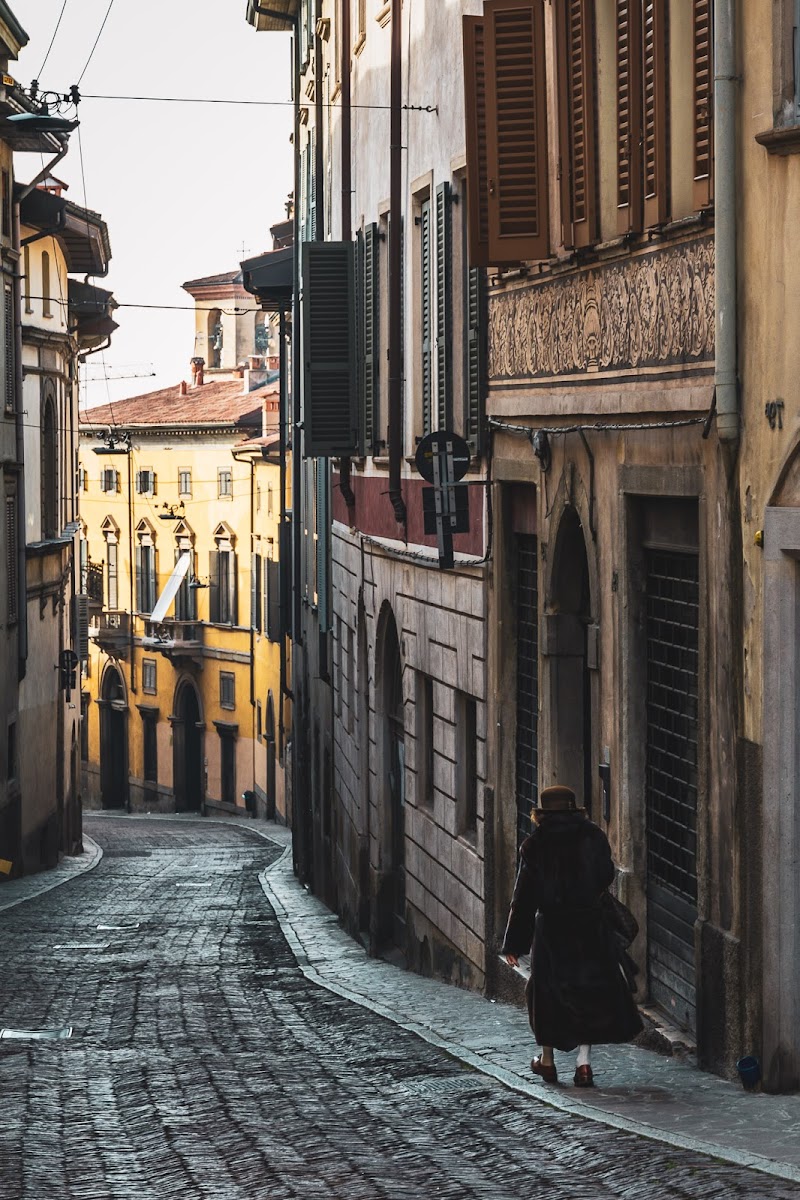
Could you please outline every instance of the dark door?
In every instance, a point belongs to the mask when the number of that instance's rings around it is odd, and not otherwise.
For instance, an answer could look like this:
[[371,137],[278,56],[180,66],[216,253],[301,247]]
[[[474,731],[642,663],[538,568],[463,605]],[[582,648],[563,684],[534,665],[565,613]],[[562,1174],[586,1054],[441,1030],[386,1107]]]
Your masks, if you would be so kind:
[[650,997],[680,1025],[692,1031],[696,1028],[696,1001],[694,931],[697,914],[696,824],[697,820],[699,592],[699,561],[696,553],[658,549],[646,550],[647,711],[646,716],[646,804],[647,826],[648,969]]
[[398,947],[404,949],[406,932],[405,911],[405,735],[401,661],[395,632],[394,646],[390,654],[388,685],[390,702],[387,713],[389,741],[389,782],[391,837],[391,868],[393,880],[393,942]]
[[266,738],[266,818],[274,821],[276,812],[276,747],[274,709],[271,693],[267,702]]
[[177,811],[201,811],[203,801],[203,752],[199,705],[195,688],[190,684],[184,684],[181,688],[178,699],[176,718],[173,723],[173,763],[175,806]]
[[127,711],[122,680],[117,670],[109,670],[104,678],[103,697],[100,714],[101,730],[101,799],[104,810],[128,806],[128,770]]

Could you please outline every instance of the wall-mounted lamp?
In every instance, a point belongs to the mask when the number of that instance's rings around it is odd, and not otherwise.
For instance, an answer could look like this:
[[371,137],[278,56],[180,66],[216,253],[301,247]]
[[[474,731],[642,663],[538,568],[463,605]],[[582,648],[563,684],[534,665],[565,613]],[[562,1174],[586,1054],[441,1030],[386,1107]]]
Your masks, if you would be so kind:
[[177,505],[169,505],[165,502],[162,506],[163,511],[158,513],[158,518],[167,521],[178,521],[183,519],[185,515],[185,509],[184,502],[180,501]]

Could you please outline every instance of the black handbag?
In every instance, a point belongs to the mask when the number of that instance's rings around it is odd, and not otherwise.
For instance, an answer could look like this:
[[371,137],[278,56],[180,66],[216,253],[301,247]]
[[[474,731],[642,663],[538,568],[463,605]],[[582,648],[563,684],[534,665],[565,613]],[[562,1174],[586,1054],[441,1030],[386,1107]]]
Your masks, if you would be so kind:
[[639,932],[639,925],[631,911],[619,900],[609,892],[605,890],[600,899],[603,913],[615,937],[625,950],[632,944]]

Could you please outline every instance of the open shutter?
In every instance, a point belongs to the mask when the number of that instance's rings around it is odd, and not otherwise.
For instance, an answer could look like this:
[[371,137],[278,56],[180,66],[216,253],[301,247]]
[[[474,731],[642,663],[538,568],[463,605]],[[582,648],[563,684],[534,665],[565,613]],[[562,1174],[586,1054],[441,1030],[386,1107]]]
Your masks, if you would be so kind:
[[308,240],[307,207],[307,189],[308,177],[307,173],[308,145],[306,144],[300,152],[299,182],[300,186],[299,207],[299,224],[300,240],[302,244]]
[[18,544],[17,508],[17,499],[16,495],[7,494],[5,499],[6,539],[6,581],[7,609],[6,616],[8,625],[18,621],[19,611]]
[[420,228],[420,274],[421,284],[420,301],[422,356],[422,414],[423,434],[429,433],[432,428],[432,389],[433,385],[432,362],[432,273],[431,250],[431,219],[430,200],[422,202],[419,220]]
[[363,243],[363,413],[365,452],[370,455],[376,453],[375,442],[380,421],[379,412],[379,337],[380,321],[379,298],[379,275],[380,243],[378,225],[374,223],[365,228]]
[[151,611],[147,604],[147,597],[144,592],[143,587],[143,549],[141,545],[135,546],[135,587],[136,601],[139,612],[149,612]]
[[321,633],[329,632],[331,625],[330,582],[329,556],[330,534],[328,463],[324,461],[318,461],[316,465],[316,513],[317,597],[319,629]]
[[238,626],[238,581],[237,554],[232,551],[228,551],[229,563],[228,584],[229,590],[229,621],[231,625]]
[[641,231],[642,111],[641,0],[616,0],[617,133],[617,205],[619,234]]
[[260,555],[253,553],[251,556],[251,594],[250,598],[251,612],[250,624],[252,629],[258,631],[260,627],[261,565],[261,559]]
[[74,647],[80,661],[85,662],[89,657],[89,640],[88,636],[89,614],[89,599],[88,595],[80,593],[74,596],[73,619],[73,639]]
[[273,642],[279,642],[281,635],[280,575],[281,563],[269,560],[266,564],[265,580],[267,593],[267,615],[266,630],[269,640]]
[[316,174],[316,128],[312,127],[309,134],[309,147],[307,160],[308,168],[308,196],[309,200],[308,231],[309,240],[315,241],[317,236],[317,205]]
[[643,142],[644,222],[646,227],[662,224],[668,216],[668,180],[667,176],[669,116],[668,112],[666,10],[666,0],[643,0],[642,15]]
[[453,417],[452,288],[452,194],[450,184],[446,182],[437,187],[436,198],[436,276],[437,298],[436,325],[436,356],[438,423],[438,429],[451,429]]
[[595,87],[594,6],[591,0],[566,0],[556,8],[558,51],[559,133],[559,160],[562,226],[562,235],[565,246],[586,246],[596,239],[598,232],[595,121]]
[[698,210],[709,206],[713,198],[713,20],[711,0],[693,0],[694,99],[694,207]]
[[481,268],[471,268],[468,273],[468,291],[466,309],[468,331],[467,350],[467,382],[465,390],[465,437],[474,455],[481,452],[481,433],[484,407],[486,362],[485,348],[486,342],[486,323],[484,317],[485,294],[484,273]]
[[211,623],[219,623],[220,619],[219,551],[209,551],[209,619]]
[[488,180],[485,43],[485,28],[483,17],[463,17],[465,105],[467,164],[467,235],[469,263],[475,266],[489,266],[488,204]]
[[485,0],[487,145],[488,149],[489,261],[493,264],[542,260],[549,256],[549,226],[545,56],[543,0]]
[[302,298],[304,370],[304,452],[307,457],[330,457],[355,455],[358,451],[359,429],[358,400],[358,376],[355,346],[355,244],[351,242],[322,242],[304,244],[302,263],[303,281]]

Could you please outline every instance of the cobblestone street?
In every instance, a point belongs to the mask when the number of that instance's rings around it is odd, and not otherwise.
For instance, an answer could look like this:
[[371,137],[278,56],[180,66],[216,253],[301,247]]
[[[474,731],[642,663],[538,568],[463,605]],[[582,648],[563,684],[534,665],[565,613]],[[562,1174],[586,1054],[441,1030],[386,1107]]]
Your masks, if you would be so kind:
[[67,883],[0,913],[4,962],[0,993],[0,1027],[9,1030],[73,1027],[70,1040],[0,1040],[0,1196],[9,1200],[77,1197],[86,1200],[295,1197],[358,1200],[431,1196],[496,1200],[529,1197],[599,1200],[608,1197],[744,1197],[769,1200],[800,1195],[796,1185],[623,1133],[539,1104],[462,1065],[410,1033],[311,982],[301,973],[256,877],[282,850],[243,827],[213,823],[87,818],[86,827],[105,852],[99,865]]

